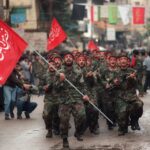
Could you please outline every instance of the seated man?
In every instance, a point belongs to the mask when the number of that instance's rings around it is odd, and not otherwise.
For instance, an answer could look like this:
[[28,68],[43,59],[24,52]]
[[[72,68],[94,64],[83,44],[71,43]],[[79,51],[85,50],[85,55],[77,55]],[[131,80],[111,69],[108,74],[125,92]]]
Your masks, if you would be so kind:
[[17,100],[16,104],[17,108],[17,119],[22,119],[22,114],[23,110],[26,118],[27,119],[31,118],[30,117],[29,113],[30,114],[37,106],[37,103],[35,102],[31,102],[30,99],[30,93],[28,93],[25,91],[19,88],[17,90]]

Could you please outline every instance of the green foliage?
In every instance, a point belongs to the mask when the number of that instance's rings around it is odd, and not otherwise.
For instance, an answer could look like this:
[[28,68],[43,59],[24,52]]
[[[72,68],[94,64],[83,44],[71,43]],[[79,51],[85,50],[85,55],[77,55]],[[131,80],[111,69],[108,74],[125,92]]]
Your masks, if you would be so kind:
[[68,36],[70,36],[79,34],[78,30],[77,32],[78,27],[77,22],[72,20],[71,19],[71,14],[72,12],[69,7],[70,7],[70,5],[67,0],[56,0],[54,1],[53,2],[53,16],[56,17],[59,22],[65,31],[66,33],[67,31]]

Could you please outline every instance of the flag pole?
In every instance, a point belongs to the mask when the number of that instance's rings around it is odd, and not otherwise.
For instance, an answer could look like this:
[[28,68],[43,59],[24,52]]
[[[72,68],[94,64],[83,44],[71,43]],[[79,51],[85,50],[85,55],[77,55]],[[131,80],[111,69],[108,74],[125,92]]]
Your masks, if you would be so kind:
[[91,32],[90,38],[93,39],[93,30],[94,26],[93,28],[94,19],[93,12],[94,10],[92,9],[94,9],[92,0],[89,0],[90,10],[90,18],[91,16],[90,21],[90,34]]
[[72,41],[69,36],[68,39],[68,40],[75,49],[76,47],[76,46]]
[[[98,107],[89,100],[88,102],[97,110],[100,114],[112,124],[113,124],[113,121],[110,120]],[[32,48],[33,51],[39,56],[49,65],[51,65],[52,68],[59,74],[61,73],[51,64],[49,64],[49,62],[36,50],[35,50]],[[65,77],[65,81],[69,84],[82,96],[84,96],[84,94],[75,86],[67,79]]]

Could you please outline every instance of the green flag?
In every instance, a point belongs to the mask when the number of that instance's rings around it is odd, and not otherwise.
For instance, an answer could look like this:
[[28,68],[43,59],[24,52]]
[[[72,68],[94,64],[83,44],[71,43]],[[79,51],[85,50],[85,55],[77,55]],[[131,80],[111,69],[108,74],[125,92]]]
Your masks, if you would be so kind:
[[118,12],[117,5],[109,5],[108,10],[108,19],[110,24],[117,24],[118,18]]
[[101,17],[101,15],[100,10],[101,6],[98,6],[98,21],[100,21]]

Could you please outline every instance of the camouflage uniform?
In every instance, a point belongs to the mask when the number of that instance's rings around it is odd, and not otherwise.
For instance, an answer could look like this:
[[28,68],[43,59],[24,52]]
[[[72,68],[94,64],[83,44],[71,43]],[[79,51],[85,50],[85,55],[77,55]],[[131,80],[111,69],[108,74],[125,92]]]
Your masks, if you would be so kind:
[[[104,112],[108,118],[114,122],[115,124],[116,120],[115,108],[116,104],[116,91],[119,87],[118,86],[114,84],[114,80],[117,79],[118,71],[119,70],[114,69],[116,70],[110,70],[109,68],[105,70],[103,75],[102,78],[103,88],[104,86],[105,91],[103,97],[104,95],[103,107],[104,105]],[[113,125],[114,124],[112,124],[108,121],[107,120],[108,129],[112,129]],[[107,90],[106,85],[107,84],[111,85],[110,86]]]
[[[82,100],[82,96],[70,85],[65,81],[61,83],[62,90],[60,92],[61,98],[59,111],[60,123],[60,132],[63,139],[67,138],[68,137],[68,133],[70,116],[72,114],[74,118],[75,124],[75,136],[79,136],[82,134],[84,125],[85,123],[86,116],[85,113],[84,105]],[[83,79],[81,75],[77,72],[73,66],[69,67],[64,66],[64,73],[66,78],[72,83],[82,92],[83,92]]]
[[97,100],[98,106],[103,112],[104,110],[104,103],[103,105],[104,100],[103,96],[105,93],[105,92],[102,81],[103,80],[102,77],[104,73],[104,69],[105,71],[107,67],[106,61],[104,59],[100,59],[102,60],[99,60],[97,67],[96,71],[97,69],[97,80],[98,84],[97,93]]
[[43,82],[40,88],[41,89],[43,89],[42,85],[48,85],[48,88],[45,93],[44,106],[43,113],[43,117],[46,127],[46,129],[51,131],[52,130],[52,126],[55,130],[59,130],[59,120],[60,122],[59,118],[58,113],[55,112],[58,112],[59,102],[59,98],[60,100],[59,94],[60,82],[58,77],[55,72],[46,72],[48,73],[44,76],[42,77],[46,80],[41,81]]
[[[99,113],[90,103],[86,102],[85,102],[86,118],[86,128],[89,127],[89,129],[92,133],[97,134],[98,134],[98,130],[97,129],[99,128],[98,121],[99,117]],[[86,86],[87,91],[90,98],[90,101],[97,106],[97,100],[96,102],[97,98],[96,96],[97,92],[96,94],[97,90],[97,86],[96,79],[94,75],[89,77],[86,77],[86,75],[84,75]]]
[[44,79],[44,76],[42,76],[46,74],[47,67],[48,67],[45,63],[40,60],[36,60],[38,61],[34,61],[32,64],[32,70],[34,78],[38,80],[39,81],[36,81],[35,85],[41,85]]
[[119,77],[121,82],[120,87],[118,90],[117,95],[118,95],[117,98],[116,108],[117,112],[117,116],[119,128],[120,131],[124,133],[123,134],[127,132],[128,126],[129,117],[131,118],[131,122],[132,122],[136,123],[134,122],[138,121],[139,117],[143,116],[142,115],[143,109],[143,102],[140,100],[139,99],[136,94],[136,89],[137,83],[135,79],[127,78],[129,74],[134,72],[134,70],[129,68],[125,69],[121,69],[119,72]]

